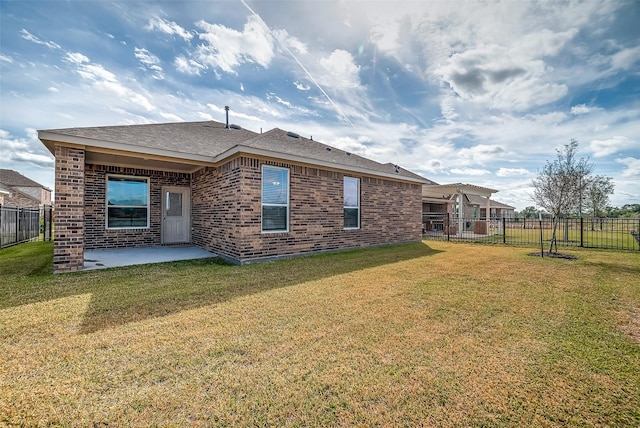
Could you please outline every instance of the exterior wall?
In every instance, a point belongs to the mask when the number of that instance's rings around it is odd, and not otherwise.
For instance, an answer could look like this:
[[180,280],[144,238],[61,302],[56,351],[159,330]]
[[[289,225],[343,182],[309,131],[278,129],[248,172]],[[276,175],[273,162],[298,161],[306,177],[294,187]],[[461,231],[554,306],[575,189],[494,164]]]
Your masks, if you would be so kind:
[[[227,258],[238,261],[241,257],[238,244],[241,231],[240,223],[243,209],[248,209],[243,205],[243,199],[241,183],[242,163],[253,162],[248,158],[236,158],[216,168],[207,168],[193,174],[192,197],[192,242],[196,245]],[[255,197],[260,198],[259,192]]]
[[422,205],[422,212],[425,213],[446,213],[447,211],[447,205],[449,204],[443,203],[433,203],[423,202]]
[[[161,245],[161,196],[162,186],[181,186],[190,187],[191,181],[191,174],[110,166],[86,164],[85,169],[85,187],[84,210],[85,232],[85,249],[93,249],[139,247]],[[120,229],[106,230],[106,178],[107,174],[148,177],[150,186],[150,211],[149,215],[150,223],[148,228]]]
[[63,272],[81,270],[84,265],[84,197],[85,191],[84,182],[84,167],[85,151],[80,149],[56,146],[55,165],[56,199],[54,254],[54,272]]
[[[324,170],[312,167],[244,157],[237,157],[218,169],[196,174],[193,187],[193,243],[237,262],[245,262],[261,259],[419,240],[421,236],[421,184],[411,184],[352,174],[347,176],[360,178],[360,229],[346,231],[343,226],[343,181],[344,173]],[[263,164],[290,168],[290,214],[289,233],[261,233],[261,168]]]
[[14,207],[23,208],[39,208],[39,201],[27,194],[17,191],[13,189],[9,189],[9,194],[0,194],[0,205],[10,206]]
[[47,189],[40,187],[16,186],[13,188],[37,200],[39,202],[35,205],[41,204],[46,205],[51,205],[51,192]]
[[40,199],[40,203],[44,205],[50,205],[52,204],[51,195],[51,191],[47,189],[41,188],[40,190],[41,194]]

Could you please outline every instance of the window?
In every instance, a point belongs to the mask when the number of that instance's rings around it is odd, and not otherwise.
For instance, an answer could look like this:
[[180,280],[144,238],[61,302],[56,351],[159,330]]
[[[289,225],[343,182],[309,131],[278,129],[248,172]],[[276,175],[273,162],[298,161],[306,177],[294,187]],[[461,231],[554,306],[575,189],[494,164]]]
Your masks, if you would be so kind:
[[262,232],[287,232],[289,221],[289,170],[287,169],[263,165],[262,168]]
[[140,177],[107,176],[107,203],[106,228],[111,229],[144,228],[149,227],[149,179]]
[[360,203],[359,186],[360,182],[359,179],[350,177],[344,177],[344,229],[356,229],[360,227]]

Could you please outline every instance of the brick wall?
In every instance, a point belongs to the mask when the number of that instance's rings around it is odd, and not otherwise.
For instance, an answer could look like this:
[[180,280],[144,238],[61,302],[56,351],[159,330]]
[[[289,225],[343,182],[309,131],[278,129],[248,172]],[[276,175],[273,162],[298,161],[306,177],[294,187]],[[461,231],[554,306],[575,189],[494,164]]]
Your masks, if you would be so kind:
[[192,242],[196,245],[215,253],[231,259],[238,260],[241,256],[238,245],[241,231],[242,203],[241,172],[242,164],[252,160],[245,158],[236,158],[216,168],[206,168],[193,174],[192,197]]
[[[304,254],[314,252],[353,248],[418,240],[421,236],[421,185],[404,183],[353,174],[348,176],[360,178],[361,198],[361,228],[356,230],[343,230],[343,173],[305,166],[244,157],[238,157],[217,169],[198,173],[194,179],[194,231],[193,235],[195,244],[228,258],[242,262],[256,259]],[[261,233],[261,167],[262,163],[290,169],[290,228],[288,233]]]
[[62,272],[81,270],[84,264],[84,162],[85,155],[84,150],[60,146],[56,146],[55,165],[56,185],[54,259],[54,272]]
[[[85,249],[139,247],[161,245],[161,198],[162,186],[190,186],[191,174],[110,166],[88,164],[85,168],[85,197],[84,201],[85,237]],[[106,229],[106,178],[107,174],[148,177],[150,185],[150,224],[148,228],[121,229]]]
[[18,191],[13,189],[9,189],[9,194],[0,195],[0,205],[23,208],[39,208],[39,201],[27,194]]

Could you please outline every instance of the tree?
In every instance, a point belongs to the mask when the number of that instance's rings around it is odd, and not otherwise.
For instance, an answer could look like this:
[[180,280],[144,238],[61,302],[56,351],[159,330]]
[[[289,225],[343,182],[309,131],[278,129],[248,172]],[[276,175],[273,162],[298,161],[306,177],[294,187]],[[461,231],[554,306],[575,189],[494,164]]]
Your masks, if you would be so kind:
[[522,218],[528,219],[529,218],[538,218],[539,216],[539,211],[536,207],[532,206],[528,206],[518,213],[518,216]]
[[594,167],[585,158],[575,159],[578,145],[577,141],[572,139],[569,144],[565,145],[563,150],[556,150],[558,156],[553,162],[547,161],[544,167],[533,181],[534,192],[533,199],[537,204],[552,215],[552,236],[549,249],[550,254],[556,241],[557,225],[561,217],[569,213],[580,205],[582,195],[588,182],[588,178]]
[[588,179],[584,194],[586,206],[591,212],[592,217],[599,217],[609,204],[609,196],[614,192],[614,185],[611,177],[599,176],[593,176]]

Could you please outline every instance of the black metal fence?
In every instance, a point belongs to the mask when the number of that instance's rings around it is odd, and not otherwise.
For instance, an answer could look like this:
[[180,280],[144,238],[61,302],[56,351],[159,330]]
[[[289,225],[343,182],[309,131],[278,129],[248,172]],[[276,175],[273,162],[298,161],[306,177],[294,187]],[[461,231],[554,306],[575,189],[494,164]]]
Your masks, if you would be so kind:
[[[506,218],[498,219],[458,218],[445,213],[425,213],[422,220],[423,226],[423,235],[425,239],[446,240],[455,240],[492,243],[500,243],[514,245],[549,245],[552,237],[553,229],[553,219],[528,219]],[[640,218],[582,218],[560,218],[556,231],[556,245],[560,247],[577,247],[628,250],[640,250]]]
[[51,206],[46,206],[41,209],[37,208],[20,208],[16,207],[0,206],[0,248],[4,248],[13,245],[32,240],[42,239],[47,241],[52,239],[53,212]]

